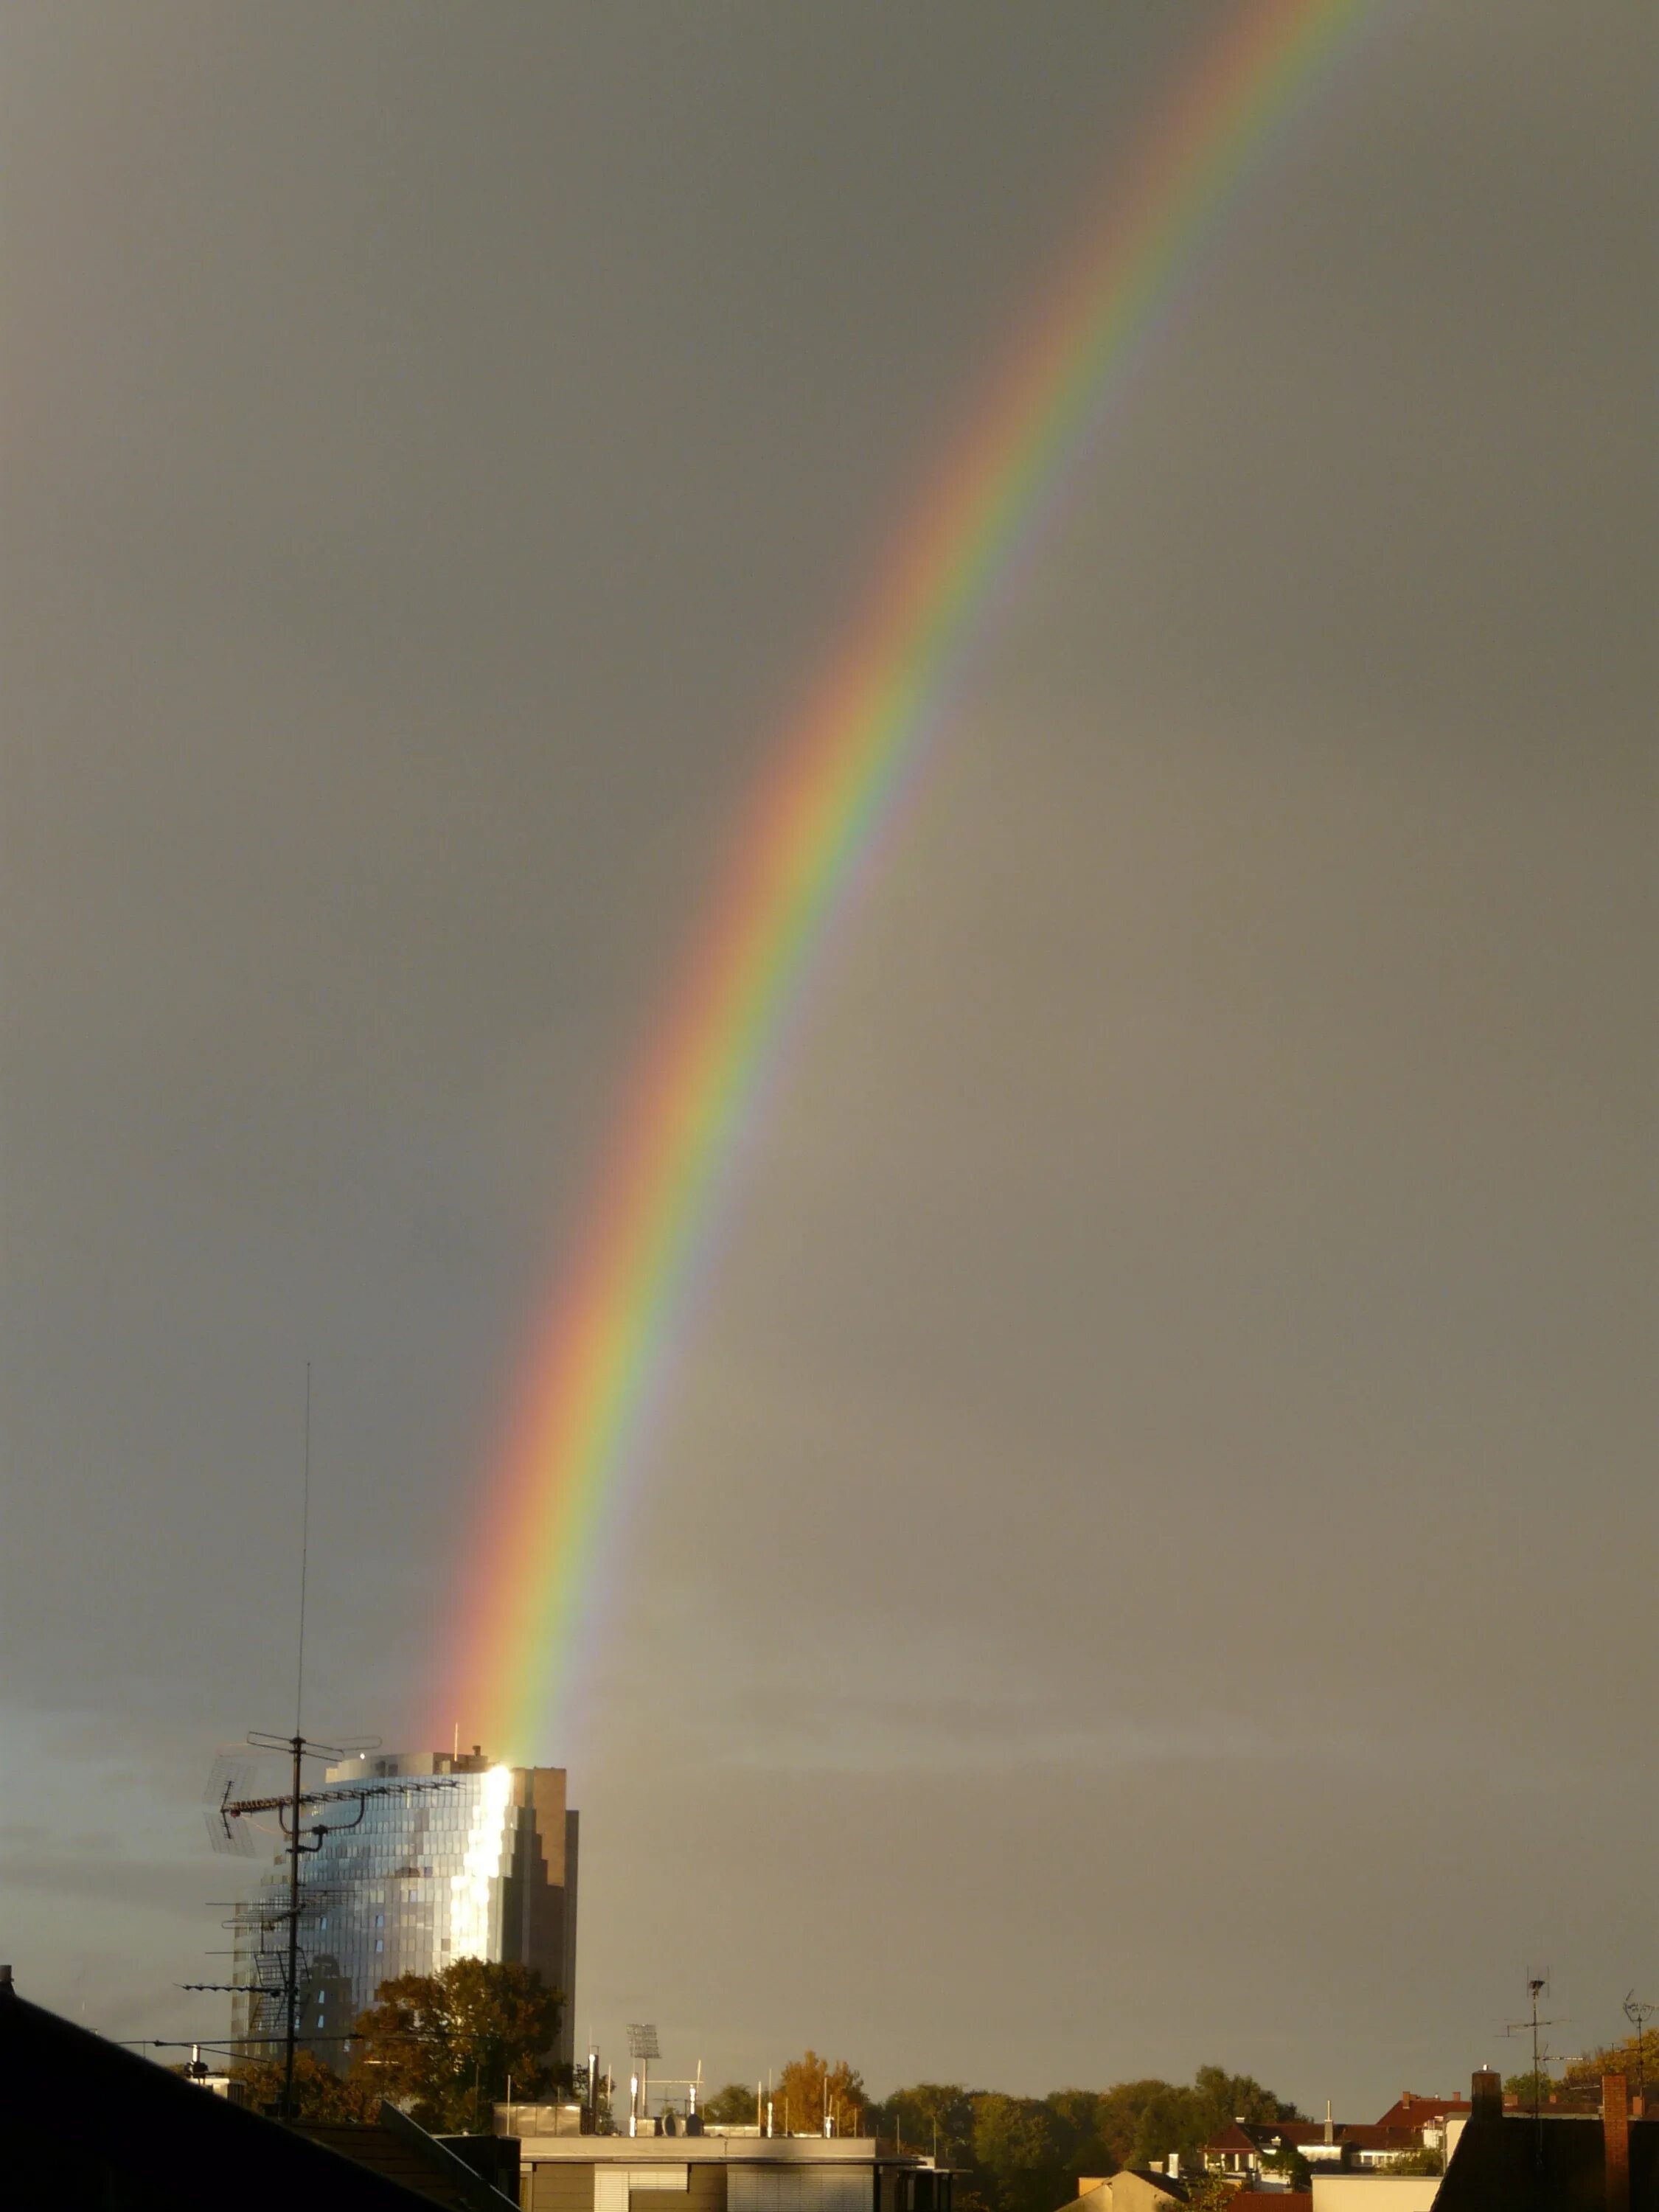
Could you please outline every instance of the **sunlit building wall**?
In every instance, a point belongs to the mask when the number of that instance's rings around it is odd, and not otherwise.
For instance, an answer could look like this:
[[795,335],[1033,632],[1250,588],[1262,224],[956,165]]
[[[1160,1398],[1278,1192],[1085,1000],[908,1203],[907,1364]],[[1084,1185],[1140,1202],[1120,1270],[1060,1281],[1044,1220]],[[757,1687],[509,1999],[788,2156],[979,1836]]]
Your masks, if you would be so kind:
[[[374,1753],[330,1767],[325,1780],[331,1787],[408,1778],[410,1790],[364,1800],[360,1824],[336,1826],[303,1861],[301,2040],[332,2065],[345,2063],[347,2035],[357,2014],[372,2005],[383,1983],[406,1974],[434,1975],[461,1957],[524,1962],[565,1996],[556,2057],[568,2065],[574,2054],[578,1815],[567,1806],[564,1770],[497,1766],[476,1749],[471,1753]],[[271,1952],[286,1944],[287,1861],[279,1854],[259,1890],[264,1906],[239,1944],[232,2035],[247,2041],[272,2034],[282,2007],[254,1995],[252,1984],[272,1981]],[[357,1808],[347,1799],[326,1809],[331,1822],[351,1820]],[[264,1946],[264,1972],[252,1953]]]

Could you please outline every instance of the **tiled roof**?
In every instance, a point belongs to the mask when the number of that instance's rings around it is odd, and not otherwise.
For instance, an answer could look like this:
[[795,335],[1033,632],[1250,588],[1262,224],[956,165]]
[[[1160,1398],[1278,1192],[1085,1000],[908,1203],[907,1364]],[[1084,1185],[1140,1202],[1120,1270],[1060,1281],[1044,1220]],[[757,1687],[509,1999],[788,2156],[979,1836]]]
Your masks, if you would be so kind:
[[1206,2154],[1233,2154],[1255,2151],[1259,2148],[1256,2142],[1235,2119],[1231,2122],[1204,2147]]
[[1431,2122],[1442,2122],[1449,2114],[1467,2113],[1472,2109],[1468,2098],[1423,2096],[1406,2091],[1380,2118],[1378,2125],[1401,2127],[1414,2131]]

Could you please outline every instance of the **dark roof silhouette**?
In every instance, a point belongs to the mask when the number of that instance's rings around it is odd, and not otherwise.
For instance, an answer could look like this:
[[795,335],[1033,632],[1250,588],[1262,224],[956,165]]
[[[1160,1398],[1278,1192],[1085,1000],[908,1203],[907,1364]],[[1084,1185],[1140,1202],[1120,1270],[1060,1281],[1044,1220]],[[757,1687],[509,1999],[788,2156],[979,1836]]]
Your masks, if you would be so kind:
[[82,2206],[112,2212],[295,2212],[297,2207],[328,2207],[328,2212],[432,2212],[433,2198],[295,2131],[240,2106],[24,1999],[0,1980],[0,2202],[11,2212],[76,2212]]
[[[1435,2212],[1607,2212],[1602,2125],[1596,2118],[1545,2117],[1535,2124],[1529,2116],[1507,2114],[1498,2119],[1472,2119],[1464,2128],[1435,2201]],[[1629,2122],[1630,2212],[1659,2212],[1659,2119]]]

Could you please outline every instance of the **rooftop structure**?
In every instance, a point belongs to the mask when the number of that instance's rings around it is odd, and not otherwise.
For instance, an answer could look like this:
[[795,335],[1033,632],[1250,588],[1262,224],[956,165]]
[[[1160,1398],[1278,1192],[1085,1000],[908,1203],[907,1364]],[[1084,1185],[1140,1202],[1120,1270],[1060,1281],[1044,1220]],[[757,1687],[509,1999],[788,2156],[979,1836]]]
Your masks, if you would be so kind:
[[[523,2212],[951,2212],[951,2174],[929,2157],[874,2138],[762,2135],[748,2132],[642,2136],[519,2134]],[[518,2134],[525,2124],[526,2108],[495,2107],[496,2132]]]

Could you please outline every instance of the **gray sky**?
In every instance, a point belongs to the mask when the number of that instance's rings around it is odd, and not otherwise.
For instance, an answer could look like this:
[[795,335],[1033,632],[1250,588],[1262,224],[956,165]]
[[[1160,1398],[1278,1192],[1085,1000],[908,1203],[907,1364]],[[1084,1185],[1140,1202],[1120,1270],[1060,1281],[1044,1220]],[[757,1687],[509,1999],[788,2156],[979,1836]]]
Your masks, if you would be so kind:
[[[667,2057],[745,2076],[812,2041],[884,2086],[924,2075],[1030,2091],[1220,2062],[1360,2115],[1493,2059],[1528,1964],[1553,1965],[1566,2044],[1612,2034],[1631,1984],[1659,1995],[1654,1875],[1655,1202],[1650,39],[1626,0],[1385,0],[1361,46],[1282,137],[989,647],[914,823],[860,915],[747,1171],[726,1250],[623,1539],[571,1771],[585,1820],[580,2032],[656,2017]],[[713,879],[744,791],[966,395],[1068,245],[1085,197],[1218,5],[996,4],[76,5],[5,12],[4,1544],[0,1545],[0,1943],[28,1993],[119,2036],[213,2031],[216,2001],[186,1999],[228,1890],[196,1809],[214,1747],[291,1714],[302,1370],[315,1364],[312,1723],[399,1739],[412,1723],[530,1311],[574,1221],[630,1053]]]

